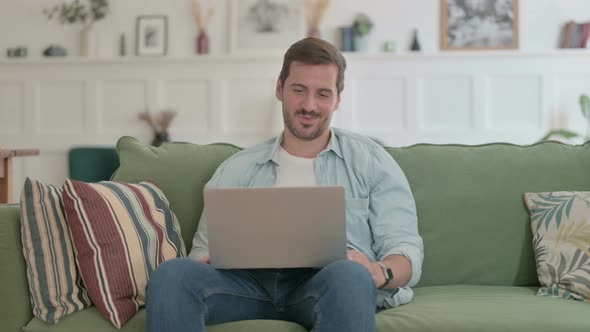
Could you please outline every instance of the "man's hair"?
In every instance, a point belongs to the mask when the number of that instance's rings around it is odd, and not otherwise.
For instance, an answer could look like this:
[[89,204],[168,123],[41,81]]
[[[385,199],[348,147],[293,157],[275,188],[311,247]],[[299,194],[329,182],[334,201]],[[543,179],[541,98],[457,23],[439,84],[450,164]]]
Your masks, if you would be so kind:
[[279,78],[282,87],[284,87],[285,82],[290,72],[290,64],[295,61],[310,65],[327,64],[332,64],[336,65],[338,69],[337,88],[338,96],[341,93],[344,87],[344,75],[346,67],[346,60],[336,47],[328,42],[321,39],[309,37],[301,40],[293,44],[287,51],[284,56],[283,64]]

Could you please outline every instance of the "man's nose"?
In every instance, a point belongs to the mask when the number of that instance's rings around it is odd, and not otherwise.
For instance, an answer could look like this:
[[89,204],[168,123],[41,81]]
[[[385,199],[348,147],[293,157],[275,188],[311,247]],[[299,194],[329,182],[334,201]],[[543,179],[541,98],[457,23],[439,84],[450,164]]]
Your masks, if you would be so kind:
[[310,94],[306,95],[302,105],[305,110],[309,112],[317,110],[316,109],[316,98],[312,95],[314,94]]

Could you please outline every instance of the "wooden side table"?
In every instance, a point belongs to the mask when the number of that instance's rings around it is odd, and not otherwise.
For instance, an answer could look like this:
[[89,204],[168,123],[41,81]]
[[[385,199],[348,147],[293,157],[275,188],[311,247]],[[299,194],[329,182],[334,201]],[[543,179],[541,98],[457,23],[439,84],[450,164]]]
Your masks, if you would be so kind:
[[39,149],[9,149],[0,147],[0,204],[11,203],[12,199],[12,157],[18,157],[39,155]]

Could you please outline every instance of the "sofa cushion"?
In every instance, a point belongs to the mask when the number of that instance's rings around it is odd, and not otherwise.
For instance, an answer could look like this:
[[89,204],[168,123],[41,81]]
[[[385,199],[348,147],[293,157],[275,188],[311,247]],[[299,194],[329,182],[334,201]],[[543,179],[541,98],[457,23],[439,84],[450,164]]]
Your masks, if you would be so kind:
[[[117,329],[102,317],[96,308],[92,307],[65,318],[57,325],[49,325],[38,319],[31,320],[23,329],[24,332],[105,332],[145,332],[145,310],[141,309],[123,328]],[[251,320],[208,326],[206,332],[307,332],[307,330],[301,326],[290,322],[271,320]]]
[[21,197],[21,227],[22,249],[27,268],[27,272],[33,315],[44,321],[53,324],[70,314],[83,309],[91,304],[76,265],[72,243],[63,210],[62,189],[56,186],[48,185],[30,178],[26,178]]
[[117,327],[124,325],[145,303],[145,289],[151,273],[163,262],[186,254],[176,217],[169,209],[169,204],[161,190],[153,182],[142,182],[138,184],[129,184],[105,181],[91,184],[67,179],[63,189],[63,197],[67,221],[71,232],[79,268],[91,300],[101,313]]
[[528,146],[520,146],[509,144],[488,144],[475,146],[422,144],[403,148],[387,148],[406,174],[416,201],[420,232],[424,241],[424,259],[422,276],[419,286],[463,284],[538,286],[528,211],[523,201],[525,192],[536,192],[566,190],[590,191],[590,144],[575,146],[554,142],[544,142]]
[[536,260],[538,277],[542,286],[539,290],[538,295],[553,296],[568,299],[584,300],[590,303],[590,192],[548,192],[544,193],[525,193],[525,200],[531,214],[531,226],[534,238],[533,243]]
[[181,142],[165,143],[159,147],[148,146],[131,137],[122,137],[117,144],[117,153],[119,157],[120,166],[111,179],[116,181],[137,183],[144,180],[151,179],[158,183],[169,201],[171,210],[177,215],[180,225],[181,231],[186,247],[190,249],[192,239],[196,230],[203,206],[202,190],[205,185],[221,162],[241,149],[231,144],[219,144],[201,145]]
[[480,332],[515,331],[521,332],[564,331],[590,331],[590,321],[587,317],[590,305],[586,303],[577,301],[565,301],[552,298],[535,296],[537,288],[502,286],[480,286],[459,285],[455,286],[438,286],[415,288],[415,300],[409,304],[377,313],[377,331],[381,332],[402,331],[418,331],[422,332],[433,331],[476,331]]
[[[534,296],[537,288],[493,286],[438,286],[417,288],[415,300],[409,304],[379,312],[376,317],[378,332],[404,331],[415,331],[420,332],[437,331],[516,331],[521,332],[586,331],[590,330],[590,321],[586,318],[590,304],[576,301],[562,301],[551,298]],[[87,332],[130,331],[143,332],[145,327],[145,310],[141,310],[122,329],[118,330],[100,316],[96,308],[92,307],[66,317],[57,325],[51,326],[35,318],[24,328],[24,332],[42,332],[59,331],[66,332],[83,331]],[[209,332],[305,332],[304,327],[288,322],[266,320],[236,322],[206,327]]]

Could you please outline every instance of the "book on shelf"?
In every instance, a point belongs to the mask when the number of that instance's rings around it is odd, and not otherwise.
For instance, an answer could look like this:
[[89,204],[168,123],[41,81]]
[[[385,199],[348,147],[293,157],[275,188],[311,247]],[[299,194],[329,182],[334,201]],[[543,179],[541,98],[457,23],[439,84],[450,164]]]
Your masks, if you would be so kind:
[[570,20],[565,24],[564,29],[564,33],[561,45],[562,48],[590,48],[590,22],[581,23],[577,23]]

